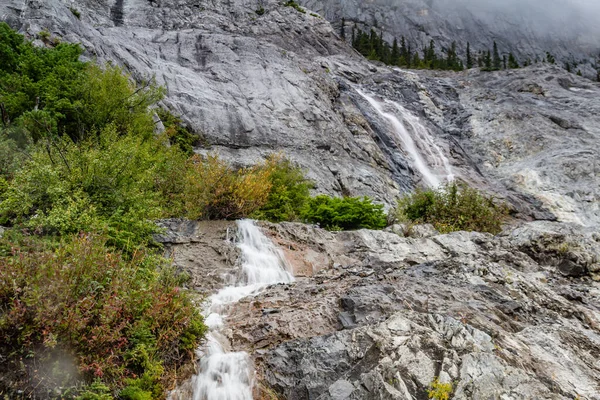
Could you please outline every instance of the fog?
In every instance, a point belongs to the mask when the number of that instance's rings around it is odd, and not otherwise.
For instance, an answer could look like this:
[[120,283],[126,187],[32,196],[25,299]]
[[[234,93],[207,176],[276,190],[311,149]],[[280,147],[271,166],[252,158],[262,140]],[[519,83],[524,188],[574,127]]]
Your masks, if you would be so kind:
[[460,8],[465,7],[472,13],[486,19],[492,17],[500,15],[505,18],[513,16],[515,21],[528,20],[532,29],[539,30],[547,30],[549,34],[554,29],[571,29],[577,31],[589,31],[600,32],[600,25],[598,21],[600,17],[600,0],[425,0],[434,8],[440,8],[450,11],[460,12]]

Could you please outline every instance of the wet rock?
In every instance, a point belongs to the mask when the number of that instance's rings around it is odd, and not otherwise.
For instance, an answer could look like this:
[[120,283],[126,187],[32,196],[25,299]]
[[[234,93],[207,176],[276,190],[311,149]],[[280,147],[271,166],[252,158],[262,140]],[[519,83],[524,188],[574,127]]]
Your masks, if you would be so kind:
[[[600,356],[600,287],[590,279],[565,276],[558,268],[563,259],[562,253],[542,250],[551,244],[539,240],[576,228],[567,224],[534,222],[497,236],[462,232],[417,239],[400,237],[392,232],[363,231],[330,233],[315,231],[308,237],[298,225],[271,228],[291,242],[297,233],[303,244],[326,251],[333,260],[342,255],[358,259],[357,273],[339,274],[324,266],[318,278],[303,278],[287,290],[276,288],[236,307],[228,321],[236,350],[251,350],[261,342],[261,355],[255,359],[260,382],[285,398],[298,399],[322,398],[377,399],[426,398],[429,385],[436,378],[453,384],[454,399],[494,398],[501,395],[510,398],[595,399],[599,384],[600,366],[594,360]],[[362,265],[371,265],[376,258],[394,266],[382,271],[382,280],[361,277]],[[593,235],[572,236],[580,242],[579,254],[582,259],[592,259],[595,251]],[[277,307],[279,313],[266,315],[250,306],[257,303],[264,307]],[[409,258],[421,260],[415,265]]]

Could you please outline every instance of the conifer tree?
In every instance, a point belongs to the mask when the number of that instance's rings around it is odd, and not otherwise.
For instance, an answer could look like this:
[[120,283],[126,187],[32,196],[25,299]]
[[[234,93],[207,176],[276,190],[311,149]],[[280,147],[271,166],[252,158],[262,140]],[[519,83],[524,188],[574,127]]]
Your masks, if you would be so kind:
[[421,68],[422,66],[422,62],[419,56],[419,52],[417,51],[415,51],[412,62],[412,67],[415,68]]
[[500,70],[501,66],[501,61],[496,41],[494,41],[493,46],[493,52],[492,61],[493,69],[496,70]]
[[401,51],[400,50],[398,46],[398,42],[396,38],[394,38],[391,54],[391,60],[390,60],[392,65],[400,66]]
[[505,56],[504,54],[502,59],[503,65],[503,69],[506,70],[507,68],[507,64],[508,62],[506,54]]
[[571,64],[568,62],[565,63],[565,68],[567,71],[567,72],[571,73],[572,71]]
[[469,69],[473,68],[474,64],[472,56],[469,42],[467,42],[466,59],[467,65],[467,69]]
[[492,69],[492,58],[490,50],[489,49],[484,57],[484,69],[487,71],[491,71]]
[[508,66],[511,70],[512,69],[520,68],[519,64],[513,53],[509,53],[508,60]]
[[342,18],[341,25],[341,34],[340,32],[341,39],[345,41],[346,37],[345,30],[345,18]]

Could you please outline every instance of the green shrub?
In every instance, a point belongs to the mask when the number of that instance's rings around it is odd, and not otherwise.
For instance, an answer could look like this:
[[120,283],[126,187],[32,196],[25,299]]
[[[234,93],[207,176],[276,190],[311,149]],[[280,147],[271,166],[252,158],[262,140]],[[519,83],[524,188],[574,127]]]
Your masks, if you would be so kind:
[[493,198],[486,196],[475,189],[471,188],[464,184],[451,183],[436,189],[420,190],[399,200],[398,205],[398,219],[402,221],[406,220],[416,223],[432,223],[438,231],[445,233],[456,231],[478,231],[496,234],[501,231],[503,222],[509,213],[506,205],[496,204]]
[[271,187],[266,204],[251,216],[254,218],[268,220],[272,222],[295,221],[300,219],[302,211],[310,197],[309,191],[314,185],[305,178],[302,169],[296,166],[287,159],[279,156],[272,156],[266,164],[272,166],[272,170],[269,176]]
[[165,91],[150,80],[138,86],[117,67],[107,66],[103,68],[78,60],[83,50],[76,44],[59,44],[54,49],[36,47],[15,32],[6,23],[0,23],[0,102],[3,106],[2,129],[24,127],[35,141],[48,136],[68,135],[75,141],[102,129],[109,124],[114,124],[120,132],[130,132],[141,135],[152,135],[154,123],[148,107],[162,98]]
[[[84,231],[102,231],[108,234],[116,245],[130,249],[141,243],[146,243],[157,229],[152,220],[171,214],[170,210],[176,203],[162,193],[174,189],[185,165],[185,157],[175,148],[168,148],[160,138],[145,139],[131,134],[120,135],[111,124],[96,136],[76,142],[67,137],[41,143],[34,147],[31,157],[14,176],[8,187],[0,197],[0,223],[20,224],[38,233],[66,235]],[[166,181],[165,176],[173,180]]]
[[302,213],[302,219],[308,222],[318,224],[325,229],[334,230],[375,229],[381,229],[385,227],[387,223],[387,219],[383,209],[383,205],[376,205],[367,197],[362,198],[356,197],[334,198],[324,195],[320,195],[309,200]]
[[256,11],[255,9],[255,13],[260,16],[264,15],[266,11],[265,10],[263,6],[260,6]]
[[291,7],[295,9],[299,12],[304,14],[307,12],[294,0],[288,0],[285,4],[284,2],[284,6],[289,7]]
[[69,9],[74,16],[78,19],[82,18],[81,17],[81,15],[80,11],[72,7],[69,8]]
[[186,155],[191,156],[194,154],[194,148],[203,142],[203,138],[196,134],[192,133],[189,127],[184,126],[181,118],[176,116],[169,111],[164,109],[158,109],[157,113],[166,128],[166,134],[169,139],[171,145],[178,146]]
[[[44,358],[54,348],[73,354],[83,377],[89,382],[98,379],[105,385],[95,382],[81,397],[88,399],[105,399],[108,394],[104,389],[107,384],[113,391],[122,387],[129,398],[139,398],[145,392],[156,398],[162,394],[166,383],[171,383],[176,370],[193,357],[193,351],[206,331],[202,318],[187,292],[179,289],[182,281],[169,266],[169,262],[143,249],[127,257],[107,246],[106,238],[93,235],[79,235],[53,249],[44,250],[37,245],[15,248],[12,256],[0,257],[0,304],[3,311],[0,315],[0,336],[3,340],[0,346],[12,365],[18,366],[20,357],[32,358],[43,364]],[[29,374],[28,382],[36,382],[45,371],[30,369],[22,373]],[[5,353],[7,347],[12,350]]]

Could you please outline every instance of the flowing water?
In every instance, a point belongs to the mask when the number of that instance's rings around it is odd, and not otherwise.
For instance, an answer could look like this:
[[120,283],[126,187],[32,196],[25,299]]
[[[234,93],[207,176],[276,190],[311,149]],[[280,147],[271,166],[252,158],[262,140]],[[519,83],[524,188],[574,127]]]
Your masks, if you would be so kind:
[[357,89],[357,92],[383,117],[391,124],[397,137],[400,141],[403,148],[409,155],[413,162],[414,167],[418,170],[427,185],[431,187],[436,187],[444,182],[454,180],[454,175],[449,161],[442,150],[435,142],[428,129],[420,122],[419,118],[414,115],[398,103],[388,100],[380,101],[373,96]]
[[200,354],[201,358],[199,374],[194,377],[194,387],[193,400],[252,400],[253,366],[249,355],[244,352],[230,352],[226,350],[228,343],[220,331],[223,325],[223,318],[232,304],[247,296],[259,293],[262,289],[271,284],[292,282],[294,278],[288,271],[287,264],[282,252],[269,240],[251,220],[242,220],[237,222],[238,232],[238,246],[241,251],[241,271],[233,284],[223,289],[208,299],[204,310],[205,322],[209,328],[206,345]]

